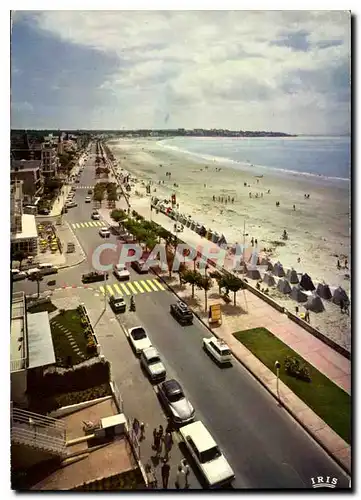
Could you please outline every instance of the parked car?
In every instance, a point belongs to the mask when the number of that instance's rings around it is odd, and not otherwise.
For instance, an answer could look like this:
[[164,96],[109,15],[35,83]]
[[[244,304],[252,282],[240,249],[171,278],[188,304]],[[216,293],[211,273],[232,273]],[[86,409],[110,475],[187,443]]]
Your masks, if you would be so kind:
[[119,295],[111,295],[109,299],[109,303],[111,307],[115,313],[124,313],[126,310],[126,304],[124,298]]
[[13,281],[19,281],[25,279],[26,279],[27,275],[28,274],[24,271],[20,271],[19,269],[11,269],[11,276]]
[[163,364],[159,354],[156,348],[151,346],[142,350],[140,358],[141,366],[143,367],[151,381],[156,381],[164,379],[166,376],[166,370]]
[[215,337],[209,338],[203,338],[203,347],[217,362],[222,364],[225,363],[230,363],[232,359],[232,354],[227,343],[222,340]]
[[37,276],[40,274],[41,274],[41,272],[39,268],[31,268],[26,271],[27,278],[32,281],[35,281]]
[[214,488],[231,483],[235,477],[234,472],[211,435],[207,429],[201,421],[197,421],[180,428],[180,433],[186,446],[205,479],[209,488]]
[[92,215],[91,216],[92,219],[95,220],[100,220],[100,215],[97,211],[93,211]]
[[85,199],[85,203],[91,203],[91,197],[89,196],[88,195]]
[[92,189],[89,189],[87,193],[89,195],[93,194],[92,193]]
[[110,236],[110,232],[107,227],[104,227],[99,230],[99,235],[104,238],[109,238]]
[[65,207],[69,209],[70,208],[72,208],[77,207],[77,203],[74,201],[70,201],[72,202],[67,202],[65,206]]
[[193,314],[192,312],[185,303],[181,301],[177,301],[175,304],[171,304],[170,307],[170,312],[175,319],[177,319],[178,322],[183,325],[192,324],[193,322]]
[[50,209],[46,208],[42,208],[38,209],[38,214],[41,215],[49,215],[50,213]]
[[58,267],[50,263],[41,263],[43,264],[39,264],[39,269],[42,275],[49,275],[58,273]]
[[189,400],[186,397],[180,384],[176,380],[172,379],[164,382],[157,387],[158,395],[163,405],[175,423],[180,424],[186,424],[191,422],[194,418],[195,411]]
[[118,264],[113,266],[113,272],[114,274],[118,280],[129,280],[130,278],[130,273],[124,264]]
[[84,274],[82,276],[82,282],[85,283],[90,283],[94,282],[103,281],[108,278],[108,274],[106,274],[106,277],[105,277],[103,272],[94,271],[86,274]]
[[136,354],[140,354],[144,348],[148,348],[152,345],[147,333],[142,326],[138,326],[132,328],[128,330],[128,337],[132,347]]
[[149,270],[148,269],[144,269],[143,267],[145,263],[145,261],[141,259],[142,260],[131,262],[131,267],[140,274],[147,274]]

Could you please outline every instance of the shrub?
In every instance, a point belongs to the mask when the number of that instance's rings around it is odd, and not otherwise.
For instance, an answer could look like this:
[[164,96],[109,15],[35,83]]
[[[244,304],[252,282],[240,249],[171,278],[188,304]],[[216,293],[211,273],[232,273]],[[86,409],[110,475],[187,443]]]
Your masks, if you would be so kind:
[[310,382],[311,380],[310,373],[309,369],[306,364],[301,365],[299,358],[287,356],[284,362],[284,366],[286,373],[299,379]]

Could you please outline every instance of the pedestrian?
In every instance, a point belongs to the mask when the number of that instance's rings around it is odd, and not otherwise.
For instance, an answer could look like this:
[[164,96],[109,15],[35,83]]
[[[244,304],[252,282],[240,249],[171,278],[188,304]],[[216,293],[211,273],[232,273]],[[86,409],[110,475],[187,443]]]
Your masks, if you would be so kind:
[[158,432],[160,436],[161,439],[163,437],[164,429],[163,431],[163,426],[161,425],[159,426],[159,430]]
[[163,489],[167,489],[168,488],[168,484],[170,472],[170,465],[168,464],[166,459],[164,459],[163,462],[163,464],[161,468],[161,472],[163,487]]
[[169,458],[169,454],[172,448],[173,444],[173,438],[171,433],[169,432],[167,432],[164,437],[165,456],[165,457],[168,461]]
[[138,436],[139,428],[140,424],[138,419],[136,418],[134,418],[133,423],[133,429],[134,433]]
[[188,488],[189,488],[189,482],[190,468],[186,459],[182,459],[181,462],[182,467],[185,473],[185,487]]
[[254,245],[254,239],[252,236],[251,242],[252,248]]
[[254,241],[255,246],[257,247],[258,243],[258,241],[256,238]]
[[183,468],[182,465],[179,465],[175,483],[176,489],[184,489],[186,486],[186,476]]
[[338,258],[337,263],[337,268],[340,269],[341,268],[340,261]]
[[293,209],[295,212],[296,208],[295,205],[293,205]]
[[140,424],[140,440],[144,440],[145,438],[145,425],[142,421]]
[[151,489],[156,489],[157,487],[157,480],[154,472],[150,464],[146,464],[145,469],[146,474],[147,478],[148,488]]
[[167,426],[165,432],[167,433],[172,432],[172,427],[173,429],[171,418],[168,417],[167,422]]
[[305,316],[304,318],[306,322],[310,323],[310,315],[308,310],[306,310]]
[[155,428],[153,432],[153,437],[154,441],[153,448],[156,452],[158,452],[160,444],[160,437],[158,432]]
[[345,259],[345,263],[344,268],[347,269],[348,269],[348,261],[349,260]]

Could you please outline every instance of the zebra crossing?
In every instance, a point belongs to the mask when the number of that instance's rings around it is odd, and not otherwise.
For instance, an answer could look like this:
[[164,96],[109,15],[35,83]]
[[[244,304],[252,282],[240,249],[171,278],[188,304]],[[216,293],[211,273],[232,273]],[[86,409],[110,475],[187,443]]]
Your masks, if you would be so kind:
[[165,287],[156,279],[145,279],[143,280],[131,281],[115,283],[111,285],[101,286],[100,285],[99,290],[103,296],[105,295],[109,296],[112,295],[129,296],[138,294],[155,292],[164,291]]
[[91,186],[75,185],[76,189],[94,189],[94,185],[92,186]]
[[72,225],[71,225],[73,229],[87,228],[92,227],[103,227],[107,224],[104,223],[104,221],[98,220],[94,220],[92,221],[86,222],[72,223]]

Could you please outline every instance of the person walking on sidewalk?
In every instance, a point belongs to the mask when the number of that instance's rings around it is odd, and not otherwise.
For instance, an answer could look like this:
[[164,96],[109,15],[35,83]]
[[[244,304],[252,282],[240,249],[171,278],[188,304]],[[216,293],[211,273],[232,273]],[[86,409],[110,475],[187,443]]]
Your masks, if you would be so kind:
[[181,465],[185,474],[185,488],[189,489],[189,482],[190,468],[185,458],[181,460]]
[[157,430],[154,437],[154,445],[153,447],[156,452],[157,456],[158,455],[160,447],[161,447],[161,439],[159,434]]
[[169,454],[172,448],[173,442],[173,438],[171,433],[169,432],[167,432],[164,437],[165,456],[165,459],[168,460],[169,458]]
[[140,423],[139,425],[139,420],[136,418],[134,418],[132,428],[133,426],[133,430],[136,436],[138,437],[139,427]]
[[186,476],[184,471],[182,465],[179,465],[175,483],[176,489],[184,489],[186,486]]
[[164,431],[163,428],[163,427],[162,425],[159,426],[159,430],[158,432],[160,436],[161,440],[163,436]]
[[163,485],[163,489],[168,489],[168,485],[170,472],[170,465],[168,464],[166,459],[164,459],[163,462],[163,464],[161,468],[162,481]]
[[140,424],[140,441],[144,440],[145,438],[145,425],[142,421]]

